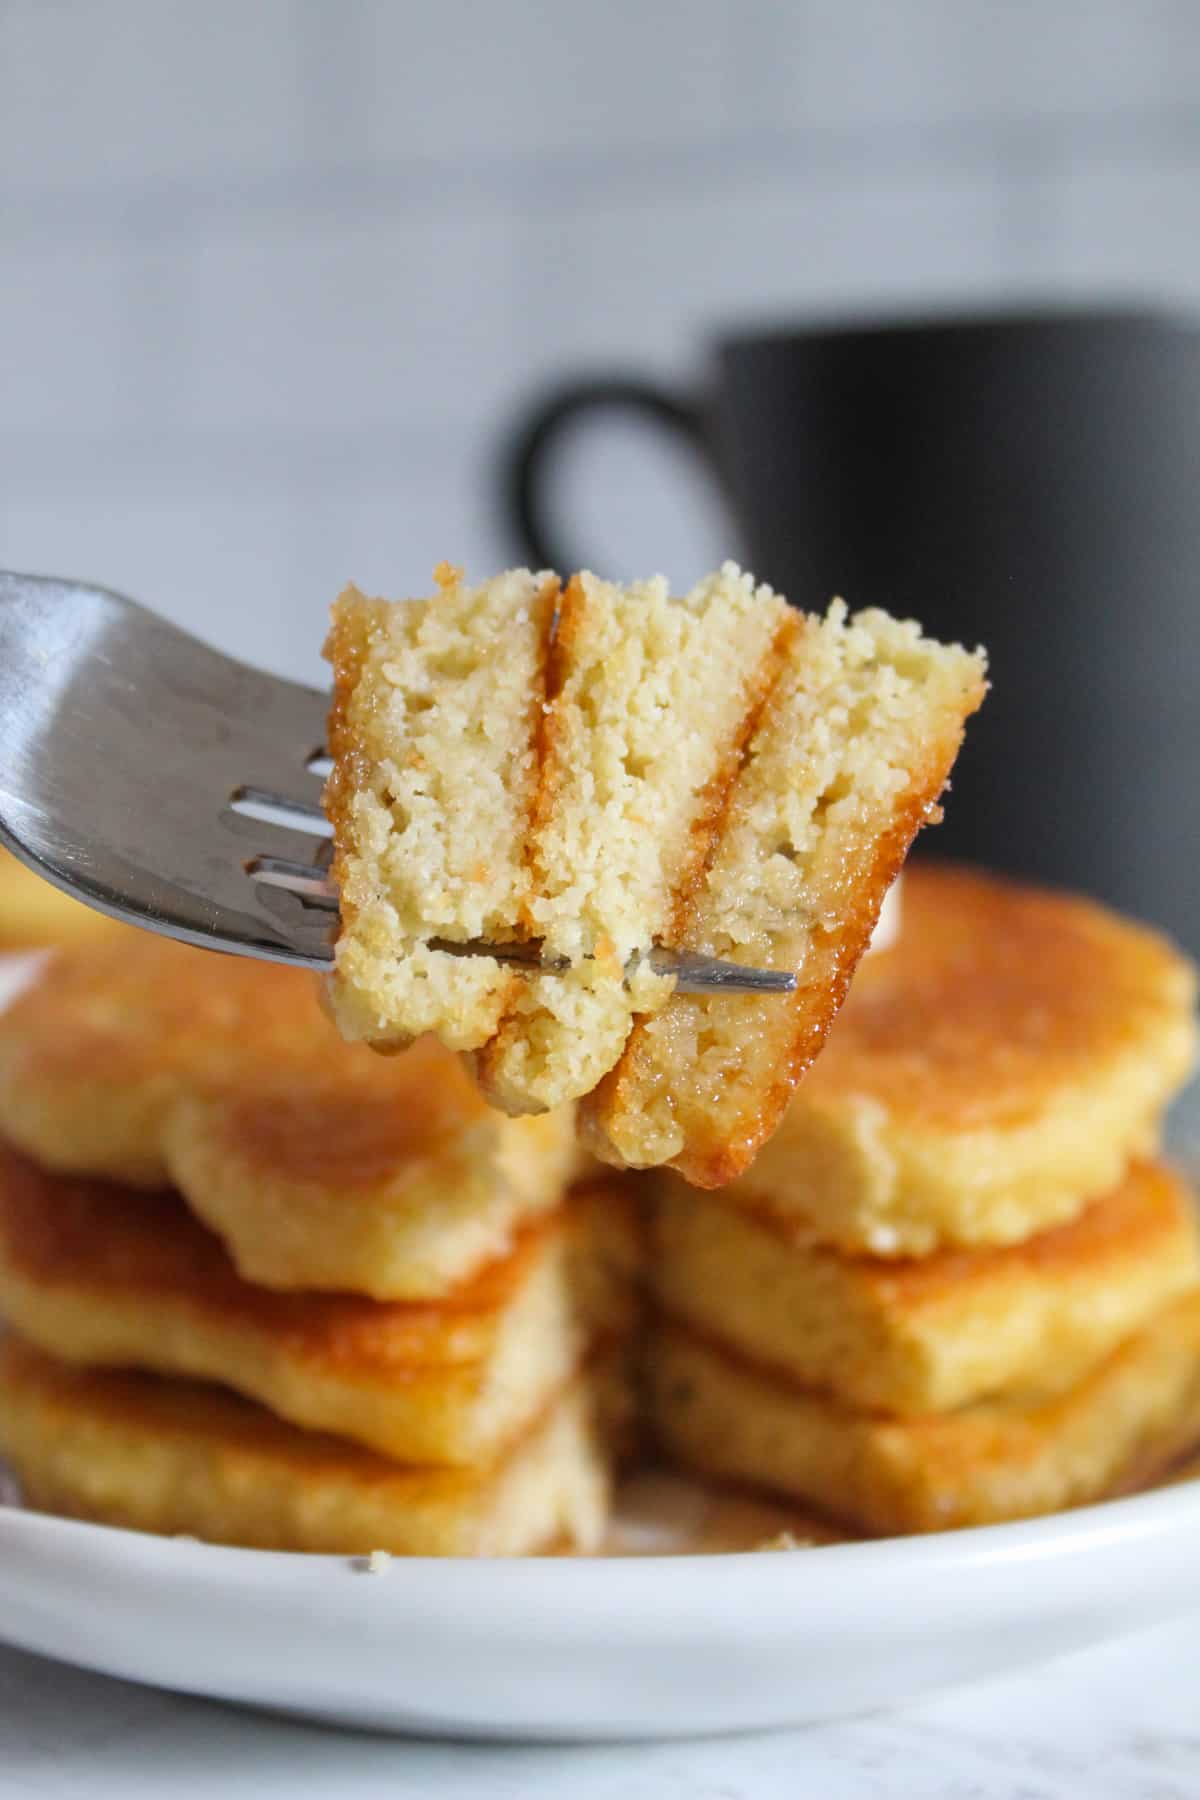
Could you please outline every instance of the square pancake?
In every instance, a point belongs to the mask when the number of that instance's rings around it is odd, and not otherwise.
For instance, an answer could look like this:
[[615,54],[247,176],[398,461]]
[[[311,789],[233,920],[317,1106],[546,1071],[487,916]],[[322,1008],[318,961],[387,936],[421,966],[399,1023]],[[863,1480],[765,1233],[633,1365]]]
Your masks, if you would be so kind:
[[693,883],[673,922],[672,946],[750,966],[797,973],[792,995],[679,994],[668,1007],[638,1021],[617,1066],[589,1097],[580,1115],[586,1143],[603,1160],[640,1168],[668,1163],[695,1186],[720,1187],[746,1169],[777,1127],[794,1085],[817,1056],[875,927],[882,901],[920,827],[941,818],[938,803],[970,717],[983,701],[985,658],[922,636],[919,626],[872,609],[848,617],[844,602],[834,601],[824,617],[798,615],[775,681],[752,728],[699,881]]
[[1064,1392],[1027,1391],[909,1420],[862,1411],[800,1388],[667,1321],[656,1329],[649,1362],[653,1427],[670,1455],[699,1471],[778,1491],[880,1535],[921,1533],[1035,1516],[1102,1499],[1136,1479],[1148,1482],[1200,1439],[1200,1293],[1194,1290],[1173,1302]]
[[260,1549],[359,1555],[510,1556],[569,1546],[586,1552],[599,1548],[608,1512],[611,1458],[594,1376],[577,1377],[498,1461],[474,1469],[402,1467],[367,1449],[283,1423],[266,1410],[219,1388],[126,1372],[82,1370],[36,1351],[11,1334],[0,1343],[0,1449],[16,1472],[26,1504],[40,1510],[130,1529]]
[[[983,658],[922,637],[917,625],[833,603],[824,619],[804,615],[729,563],[678,599],[661,579],[624,588],[580,573],[559,592],[558,578],[511,571],[476,589],[444,566],[432,599],[393,606],[350,592],[337,603],[327,652],[336,673],[326,805],[333,827],[342,919],[331,989],[334,1012],[346,1035],[386,1045],[430,1029],[452,1048],[472,1051],[483,1088],[507,1112],[531,1112],[587,1096],[588,1147],[608,1162],[642,1168],[668,1161],[698,1185],[717,1186],[745,1168],[778,1119],[792,1085],[819,1048],[913,835],[932,818],[967,719],[984,698]],[[792,997],[681,996],[646,960],[661,944],[801,974]],[[444,945],[474,940],[527,947],[556,966],[515,978],[497,959],[455,956]]]
[[701,1196],[676,1178],[664,1181],[654,1204],[652,1266],[656,1297],[669,1315],[783,1376],[861,1408],[910,1415],[950,1410],[972,1400],[1051,1379],[1064,1385],[1127,1338],[1172,1299],[1200,1281],[1200,1251],[1193,1197],[1184,1183],[1162,1164],[1139,1163],[1120,1184],[1071,1221],[1018,1245],[994,1249],[941,1251],[920,1259],[892,1260],[846,1254],[815,1245],[776,1214],[759,1217],[718,1197]]
[[1188,1076],[1195,1057],[1195,970],[1162,936],[1078,896],[1021,885],[967,869],[918,862],[907,867],[898,933],[890,946],[865,959],[819,1058],[799,1084],[781,1124],[750,1171],[723,1190],[723,1198],[759,1213],[775,1212],[837,1248],[886,1256],[922,1256],[939,1247],[1014,1243],[1076,1215],[1089,1200],[1116,1186],[1131,1158],[1154,1152],[1166,1105]]
[[226,1243],[244,1277],[271,1288],[340,1288],[381,1298],[437,1298],[509,1249],[521,1224],[556,1205],[578,1159],[569,1113],[513,1121],[487,1106],[457,1057],[429,1039],[390,1059],[345,1043],[317,1004],[315,981],[298,971],[195,950],[142,932],[127,932],[118,941],[60,954],[0,1018],[0,1133],[48,1168],[152,1188],[174,1184]]
[[636,1226],[618,1194],[597,1186],[522,1231],[514,1249],[439,1301],[383,1303],[352,1295],[269,1292],[240,1279],[220,1243],[174,1194],[124,1190],[79,1178],[52,1176],[8,1150],[0,1152],[0,1313],[39,1349],[74,1363],[133,1368],[224,1383],[298,1425],[345,1436],[404,1463],[466,1465],[492,1460],[548,1403],[598,1341],[624,1339],[632,1329],[635,1308],[631,1276],[639,1250]]

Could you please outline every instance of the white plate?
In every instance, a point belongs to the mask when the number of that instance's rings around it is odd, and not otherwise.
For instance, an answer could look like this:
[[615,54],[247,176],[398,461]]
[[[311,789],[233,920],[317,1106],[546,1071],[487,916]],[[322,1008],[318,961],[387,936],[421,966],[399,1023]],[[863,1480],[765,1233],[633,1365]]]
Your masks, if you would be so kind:
[[[614,1557],[504,1560],[391,1559],[374,1575],[357,1559],[234,1550],[57,1519],[0,1503],[0,1640],[83,1667],[178,1691],[355,1726],[466,1737],[566,1740],[690,1735],[810,1722],[883,1707],[1057,1655],[1200,1606],[1200,1478],[1139,1496],[1030,1522],[930,1536],[775,1552],[646,1554],[682,1542],[758,1542],[791,1515],[714,1496],[681,1480],[644,1479],[625,1495]],[[36,971],[40,958],[0,958],[0,1006]]]
[[234,1550],[60,1520],[0,1505],[0,1636],[20,1647],[104,1672],[185,1692],[357,1726],[468,1737],[572,1740],[697,1734],[807,1722],[882,1707],[1087,1645],[1200,1605],[1200,1481],[1037,1521],[912,1539],[760,1553],[474,1561],[393,1558],[379,1575],[352,1559]]

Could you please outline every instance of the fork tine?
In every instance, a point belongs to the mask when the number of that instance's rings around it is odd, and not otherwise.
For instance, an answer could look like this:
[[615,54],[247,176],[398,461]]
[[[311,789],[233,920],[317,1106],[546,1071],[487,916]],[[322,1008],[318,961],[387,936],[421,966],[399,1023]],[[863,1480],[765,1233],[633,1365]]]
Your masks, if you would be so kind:
[[[676,977],[676,993],[703,993],[787,994],[795,991],[798,982],[795,973],[740,965],[698,953],[655,947],[644,957],[656,974]],[[457,942],[431,938],[431,947],[455,956],[489,956],[501,963],[539,973],[560,973],[569,966],[566,960],[543,960],[537,942],[497,945],[479,941]],[[627,976],[633,973],[643,958],[635,953],[626,966]]]
[[232,791],[228,804],[231,811],[243,817],[320,837],[332,836],[332,828],[319,803],[300,799],[294,796],[244,783]]
[[264,886],[280,888],[299,896],[309,904],[328,912],[336,912],[338,908],[338,895],[326,872],[318,866],[269,855],[257,855],[246,863],[246,873],[256,882]]
[[647,959],[655,973],[675,976],[677,993],[706,993],[785,994],[794,992],[798,984],[795,973],[736,964],[695,952],[674,950],[655,947]]

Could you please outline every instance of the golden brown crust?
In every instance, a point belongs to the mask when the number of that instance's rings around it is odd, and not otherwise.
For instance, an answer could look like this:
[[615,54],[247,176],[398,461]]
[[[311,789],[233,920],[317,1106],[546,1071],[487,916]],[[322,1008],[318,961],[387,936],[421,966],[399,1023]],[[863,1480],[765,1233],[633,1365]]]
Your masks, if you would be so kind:
[[654,1282],[666,1313],[785,1380],[834,1395],[850,1405],[910,1416],[941,1411],[1029,1385],[1069,1384],[1176,1296],[1200,1281],[1200,1252],[1193,1196],[1182,1181],[1162,1165],[1142,1164],[1073,1221],[1016,1246],[980,1251],[945,1251],[921,1258],[891,1260],[843,1254],[817,1246],[793,1222],[700,1196],[674,1179],[664,1182],[655,1209]]
[[[539,835],[555,804],[561,725],[553,703],[561,686],[574,633],[579,584],[577,575],[563,591],[557,575],[547,577],[547,606],[542,636],[541,682],[534,692],[529,731],[534,748],[536,772],[531,789],[522,855],[528,877],[514,938],[536,938],[537,930],[530,903],[538,877]],[[493,1035],[474,1053],[473,1070],[483,1092],[490,1094],[497,1084],[501,1061],[511,1040],[521,1029],[517,1005],[524,979],[516,975]]]
[[522,1555],[561,1541],[589,1551],[598,1547],[607,1512],[610,1479],[601,1394],[607,1373],[578,1377],[499,1461],[468,1468],[406,1467],[338,1438],[285,1424],[260,1407],[215,1387],[133,1373],[80,1370],[36,1351],[10,1335],[0,1342],[0,1446],[17,1472],[27,1503],[42,1509],[128,1528],[259,1548],[342,1554]]
[[1037,1113],[1048,1091],[1063,1083],[1079,1083],[1108,1059],[1140,1044],[1163,1011],[1187,1012],[1195,999],[1195,976],[1189,964],[1161,935],[1076,894],[1038,888],[953,865],[915,865],[906,876],[900,934],[895,945],[866,963],[846,1011],[807,1087],[808,1094],[866,1091],[891,1113],[948,1129],[1020,1123]]
[[329,1061],[314,1060],[312,1067],[262,1071],[257,1079],[221,1096],[220,1133],[249,1171],[259,1168],[273,1180],[313,1180],[335,1192],[348,1192],[383,1181],[397,1170],[448,1154],[465,1131],[490,1119],[488,1108],[461,1064],[433,1040],[423,1039],[381,1064],[351,1046],[352,1060],[343,1064],[341,1040],[328,1032]]
[[337,1433],[406,1462],[463,1465],[489,1459],[521,1431],[599,1338],[623,1339],[634,1322],[628,1268],[634,1257],[633,1232],[620,1194],[590,1195],[522,1233],[515,1248],[439,1302],[378,1303],[352,1295],[273,1293],[240,1280],[220,1245],[172,1194],[151,1195],[46,1175],[10,1152],[0,1159],[0,1300],[10,1322],[43,1350],[69,1360],[224,1382],[296,1424]]
[[187,1085],[235,1084],[247,1070],[294,1057],[296,1042],[306,1040],[306,1018],[316,1007],[311,980],[276,966],[191,949],[144,932],[126,932],[56,954],[39,979],[0,1015],[0,1131],[55,1166],[85,1168],[144,1185],[157,1185],[166,1176],[157,1135],[172,1098]]
[[525,1228],[511,1254],[490,1265],[445,1298],[429,1302],[381,1303],[350,1294],[273,1292],[240,1280],[218,1238],[194,1219],[176,1194],[145,1193],[100,1182],[52,1176],[0,1144],[0,1263],[33,1286],[122,1295],[132,1301],[153,1296],[180,1300],[210,1316],[252,1325],[286,1341],[289,1355],[349,1369],[436,1367],[470,1361],[488,1348],[493,1321],[528,1275],[552,1234],[564,1230],[562,1211]]
[[[701,804],[692,823],[688,856],[680,868],[674,895],[670,931],[666,941],[673,945],[685,945],[705,874],[730,811],[735,784],[751,741],[780,678],[785,662],[804,630],[804,615],[787,611],[747,690],[747,703],[736,734],[729,740],[721,761],[701,795]],[[639,1027],[636,1022],[630,1040],[635,1038]]]
[[[554,810],[562,771],[563,724],[555,706],[578,635],[582,588],[578,575],[571,578],[564,591],[557,576],[553,576],[553,606],[548,613],[543,636],[542,680],[531,721],[531,731],[535,745],[536,771],[530,800],[524,854],[531,880],[521,908],[521,921],[526,937],[536,936],[537,928],[529,904],[541,873],[539,850],[542,830]],[[481,1063],[486,1059],[491,1045],[485,1045],[480,1053]],[[500,1022],[502,1031],[509,1014]]]
[[[330,863],[330,876],[336,887],[351,885],[345,881],[353,796],[363,779],[362,759],[348,713],[361,675],[367,647],[363,613],[339,606],[332,610],[331,625],[322,652],[333,668],[332,698],[327,723],[327,748],[332,764],[323,792],[323,809],[333,829],[333,851]],[[337,923],[339,935],[347,929],[348,917],[342,912]],[[345,594],[364,599],[351,587]]]
[[[984,1282],[1018,1286],[1030,1279],[1051,1281],[1062,1275],[1109,1268],[1169,1241],[1177,1241],[1181,1225],[1191,1226],[1195,1209],[1193,1195],[1184,1181],[1165,1163],[1135,1162],[1119,1186],[1093,1201],[1072,1219],[1012,1245],[945,1249],[924,1256],[887,1259],[852,1253],[841,1258],[858,1283],[899,1313],[916,1313]],[[772,1211],[766,1202],[744,1208],[779,1241],[781,1255],[796,1245],[811,1246],[811,1235],[795,1221]],[[834,1250],[811,1250],[816,1256],[839,1257]]]
[[570,1116],[508,1121],[487,1106],[459,1058],[428,1038],[387,1059],[344,1041],[318,1006],[311,978],[291,969],[202,953],[139,932],[118,943],[62,954],[0,1020],[0,1130],[48,1167],[147,1186],[176,1185],[231,1248],[243,1273],[272,1287],[342,1287],[384,1298],[434,1297],[504,1250],[522,1221],[556,1203],[573,1157]]
[[664,1323],[651,1360],[656,1424],[669,1451],[695,1468],[788,1494],[880,1534],[938,1531],[1044,1514],[1124,1491],[1135,1472],[1143,1480],[1162,1472],[1200,1437],[1200,1293],[1193,1290],[1167,1307],[1065,1391],[1031,1391],[910,1420],[856,1410],[785,1383],[693,1334]]
[[[213,1074],[233,1067],[241,1051],[258,1059],[289,1051],[299,1033],[312,1042],[309,1016],[317,1010],[313,982],[279,965],[192,949],[147,932],[123,932],[114,938],[58,952],[38,980],[0,1015],[0,1050],[5,1064],[118,1082],[154,1074]],[[327,1028],[319,1036],[336,1046],[336,1034]]]
[[[825,934],[818,956],[815,981],[808,972],[795,1001],[785,1002],[795,1014],[791,1036],[778,1059],[774,1078],[763,1091],[759,1105],[743,1113],[738,1137],[723,1143],[697,1140],[670,1164],[692,1185],[710,1189],[725,1185],[749,1167],[762,1143],[775,1132],[798,1081],[816,1060],[847,995],[853,977],[874,930],[886,892],[898,874],[916,834],[929,819],[933,803],[942,790],[962,738],[961,730],[939,756],[933,756],[895,813],[890,829],[879,841],[871,869],[843,903],[837,926]],[[761,1010],[762,1002],[749,1002]]]

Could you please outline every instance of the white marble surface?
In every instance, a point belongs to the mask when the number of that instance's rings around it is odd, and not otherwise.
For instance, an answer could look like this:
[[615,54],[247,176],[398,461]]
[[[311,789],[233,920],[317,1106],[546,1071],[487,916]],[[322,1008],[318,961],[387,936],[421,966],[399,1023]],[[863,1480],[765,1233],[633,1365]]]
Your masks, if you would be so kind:
[[443,1800],[743,1800],[812,1796],[828,1800],[1138,1800],[1193,1800],[1200,1791],[1200,1616],[903,1712],[796,1732],[671,1744],[584,1748],[470,1746],[373,1738],[247,1715],[209,1703],[183,1700],[49,1664],[21,1653],[0,1649],[0,1796],[60,1800],[145,1800],[289,1796],[287,1800],[396,1800],[435,1794]]

